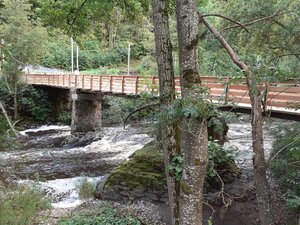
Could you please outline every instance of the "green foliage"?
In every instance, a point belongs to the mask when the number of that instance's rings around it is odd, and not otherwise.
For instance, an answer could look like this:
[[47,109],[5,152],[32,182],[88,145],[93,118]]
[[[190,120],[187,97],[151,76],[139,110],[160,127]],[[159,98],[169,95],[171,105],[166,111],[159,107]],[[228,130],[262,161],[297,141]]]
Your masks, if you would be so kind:
[[66,33],[71,34],[76,36],[83,33],[86,33],[96,28],[100,27],[94,24],[104,21],[108,24],[115,22],[118,18],[120,9],[121,9],[124,16],[131,19],[141,19],[144,14],[148,11],[149,5],[149,0],[142,0],[138,1],[134,0],[125,1],[101,1],[97,0],[85,1],[84,5],[82,0],[75,0],[71,2],[69,0],[53,1],[33,0],[38,3],[40,7],[38,14],[43,20],[46,25],[64,30]]
[[171,176],[175,177],[175,180],[179,182],[181,180],[183,169],[183,156],[181,155],[172,154],[170,163],[167,168]]
[[42,64],[47,67],[54,68],[52,67],[66,69],[70,69],[71,65],[71,58],[70,60],[71,51],[68,44],[65,39],[65,41],[59,41],[51,42],[47,43],[46,48],[46,52],[43,56],[42,60]]
[[4,117],[0,116],[0,151],[6,150],[10,149],[13,145],[12,140],[10,142],[10,138],[8,134],[9,129],[9,125],[7,123],[6,119]]
[[78,190],[78,192],[80,199],[88,199],[93,197],[95,192],[96,192],[96,183],[94,182],[90,182],[87,177],[83,176],[79,183],[76,186],[76,187]]
[[[254,23],[250,26],[246,26],[249,32],[237,27],[233,29],[223,29],[233,24],[224,19],[213,17],[207,19],[217,30],[222,31],[221,33],[233,48],[237,51],[239,55],[250,67],[258,79],[269,80],[286,80],[290,78],[297,78],[299,75],[299,67],[300,63],[299,58],[299,27],[295,26],[300,15],[300,2],[292,0],[288,2],[280,0],[264,1],[249,1],[237,0],[219,1],[215,0],[210,2],[204,7],[200,7],[200,12],[207,13],[215,12],[233,19],[243,24],[277,14],[273,20],[261,20],[261,22]],[[233,64],[226,51],[222,48],[217,40],[211,37],[205,28],[201,28],[201,36],[199,56],[201,67],[202,74],[225,76],[233,76],[238,73],[239,69]]]
[[[103,67],[114,66],[118,66],[123,63],[127,62],[128,54],[127,47],[121,44],[115,46],[111,48],[103,48],[99,45],[99,41],[95,40],[95,38],[91,39],[84,38],[80,41],[81,47],[79,51],[79,68],[82,72],[82,70],[96,69]],[[69,38],[61,34],[57,34],[56,36],[52,37],[52,41],[47,44],[46,52],[42,59],[42,64],[47,67],[53,67],[65,69],[69,71],[71,67],[71,63],[70,54],[71,56],[70,42]],[[138,59],[143,56],[148,52],[145,47],[140,45],[132,45],[131,59]],[[107,75],[112,75],[108,72],[112,71],[103,71]],[[74,58],[74,62],[77,60]]]
[[147,75],[154,76],[158,74],[157,67],[155,59],[151,56],[146,56],[142,58],[142,59],[136,68],[137,72],[141,75]]
[[[109,123],[123,123],[124,119],[128,116],[128,114],[137,109],[145,105],[152,103],[154,100],[148,97],[150,96],[146,95],[140,95],[142,96],[138,99],[130,99],[111,97],[107,96],[104,101],[103,106],[104,110],[103,111],[102,118],[104,122]],[[131,121],[134,121],[138,119],[145,118],[152,118],[153,116],[153,109],[149,108],[133,114],[130,118]]]
[[62,110],[58,116],[57,121],[63,123],[63,124],[67,124],[67,125],[71,124],[71,112],[67,111],[68,110],[63,110],[63,112]]
[[207,169],[207,176],[210,177],[214,177],[218,176],[215,174],[218,172],[218,168],[222,168],[223,166],[229,162],[235,161],[234,160],[234,149],[231,147],[227,149],[224,148],[217,143],[217,141],[209,141],[208,143],[208,147],[209,151],[208,158],[209,161]]
[[299,211],[300,209],[300,159],[300,124],[296,123],[287,127],[279,127],[276,133],[277,137],[273,145],[273,148],[270,157],[270,168],[273,175],[279,183],[283,190],[284,190],[288,205],[292,208]]
[[50,104],[47,96],[42,90],[36,89],[30,86],[26,86],[21,92],[20,94],[21,96],[20,101],[26,109],[26,110],[30,112],[32,117],[36,120],[39,121],[44,121],[49,117],[50,111]]
[[184,118],[190,119],[192,120],[201,118],[208,119],[212,117],[216,114],[216,110],[211,102],[208,101],[203,98],[202,94],[195,94],[195,95],[184,98],[179,98],[174,100],[173,103],[168,109],[164,110],[158,114],[161,123],[168,123],[176,121],[181,121],[183,117]]
[[141,225],[141,222],[137,219],[127,215],[124,215],[118,212],[114,209],[107,207],[101,207],[95,212],[87,212],[75,215],[64,219],[59,222],[58,225],[101,225],[124,225],[128,224],[133,225]]
[[0,225],[28,225],[32,224],[32,220],[39,210],[47,209],[50,208],[50,204],[49,199],[45,199],[42,192],[36,187],[31,188],[19,186],[12,192],[0,197]]
[[4,0],[3,3],[4,7],[0,8],[0,13],[5,19],[7,23],[0,24],[1,29],[0,38],[4,40],[5,45],[4,46],[5,59],[4,68],[4,74],[10,75],[13,73],[15,74],[21,66],[23,68],[25,64],[36,64],[39,60],[39,58],[43,52],[43,44],[46,39],[46,32],[45,28],[41,27],[38,21],[31,21],[30,18],[32,15],[31,8],[31,4],[28,3],[28,0]]
[[11,92],[8,88],[7,82],[3,79],[0,78],[0,98],[1,102],[5,105],[9,105],[10,102],[11,104],[13,100],[12,96],[13,97]]

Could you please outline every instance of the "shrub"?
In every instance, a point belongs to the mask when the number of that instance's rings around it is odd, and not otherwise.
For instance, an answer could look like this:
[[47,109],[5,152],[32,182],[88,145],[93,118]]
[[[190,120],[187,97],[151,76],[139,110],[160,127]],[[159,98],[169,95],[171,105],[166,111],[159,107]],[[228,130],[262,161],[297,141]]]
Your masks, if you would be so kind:
[[67,124],[67,125],[71,124],[71,112],[70,112],[66,110],[62,110],[58,116],[57,121],[63,123],[63,124]]
[[34,119],[40,121],[44,121],[49,118],[50,110],[50,103],[49,103],[47,94],[41,90],[37,89],[34,88],[30,86],[26,86],[21,92],[20,94],[21,96],[20,101],[23,106],[25,106],[26,111],[29,111]]
[[283,128],[279,127],[270,157],[270,167],[272,174],[276,179],[283,190],[284,191],[288,206],[292,209],[300,211],[300,147],[300,124],[294,124]]
[[111,208],[107,207],[103,207],[94,212],[87,212],[79,214],[77,214],[68,218],[66,218],[62,220],[57,224],[62,225],[86,225],[84,224],[93,225],[101,225],[99,224],[108,225],[139,225],[141,224],[138,219],[132,217],[127,215],[123,215],[119,213],[115,210]]
[[7,194],[5,197],[1,196],[0,203],[0,225],[27,225],[31,224],[32,219],[36,214],[40,210],[50,208],[50,203],[49,199],[44,198],[42,192],[36,187],[31,188],[19,186],[12,192]]
[[54,42],[56,43],[51,42],[47,44],[47,54],[43,57],[42,62],[43,65],[47,67],[56,67],[65,69],[69,69],[71,65],[71,58],[70,60],[71,51],[69,48],[69,44],[66,42],[63,41],[59,42]]
[[95,182],[93,182],[89,181],[87,177],[83,176],[79,183],[76,186],[76,187],[78,190],[78,192],[80,199],[87,199],[93,197],[95,192],[96,192],[96,186]]
[[0,116],[0,151],[6,151],[16,149],[18,146],[18,140],[15,136],[15,134],[11,130],[8,124],[6,119],[4,117]]
[[[102,118],[104,122],[109,123],[115,124],[118,123],[122,123],[129,113],[145,105],[153,103],[153,99],[152,99],[147,96],[141,95],[141,98],[137,99],[130,99],[111,97],[106,97],[103,105],[104,109],[103,111]],[[134,113],[130,118],[132,120],[136,120],[142,118],[148,117],[148,118],[152,116],[154,111],[150,108]]]
[[149,56],[144,56],[139,64],[136,68],[139,74],[144,75],[149,75],[154,76],[158,74],[156,62],[154,57]]

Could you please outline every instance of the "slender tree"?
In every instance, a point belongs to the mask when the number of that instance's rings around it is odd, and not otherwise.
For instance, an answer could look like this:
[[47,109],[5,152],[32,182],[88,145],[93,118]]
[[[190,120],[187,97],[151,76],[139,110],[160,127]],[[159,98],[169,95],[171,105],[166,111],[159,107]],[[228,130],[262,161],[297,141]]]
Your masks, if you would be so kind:
[[225,49],[230,57],[233,63],[237,65],[245,75],[249,94],[251,102],[251,114],[252,136],[252,145],[254,154],[253,159],[254,176],[255,180],[256,191],[256,195],[258,206],[261,225],[271,225],[275,224],[274,220],[274,216],[272,208],[272,203],[270,195],[270,190],[266,175],[266,171],[267,169],[265,161],[264,147],[263,142],[263,130],[262,123],[263,125],[262,104],[262,89],[257,77],[251,70],[247,64],[242,60],[238,56],[234,50],[228,43],[222,35],[215,29],[200,15],[200,20],[210,31],[221,44]]
[[[172,48],[169,30],[168,3],[166,0],[152,0],[152,9],[155,38],[156,48],[156,57],[158,68],[158,73],[160,80],[159,86],[160,94],[161,111],[162,111],[168,108],[172,105],[175,98],[175,89],[174,72],[172,54]],[[175,180],[175,176],[171,176],[168,170],[168,166],[171,162],[172,158],[175,154],[180,154],[179,137],[177,123],[161,123],[161,143],[164,153],[167,183],[168,185],[169,202],[171,215],[172,224],[179,224],[179,204],[178,199],[180,192],[179,182]]]
[[[208,145],[207,120],[200,113],[199,116],[195,117],[188,116],[183,118],[181,125],[181,149],[183,156],[183,172],[181,180],[180,211],[180,224],[185,225],[202,225],[203,184],[206,174],[206,169],[208,153]],[[181,88],[182,99],[193,99],[197,94],[196,88],[201,82],[198,70],[198,55],[197,51],[198,37],[198,24],[199,18],[197,12],[196,2],[193,0],[176,0],[177,31],[178,35],[179,55],[179,61]]]
[[8,88],[13,96],[14,104],[14,119],[18,119],[18,86],[21,79],[22,69],[28,64],[36,64],[43,51],[43,47],[42,43],[46,40],[46,31],[35,21],[30,21],[31,7],[27,0],[3,0],[3,6],[0,10],[1,16],[3,16],[5,22],[0,25],[1,29],[0,38],[4,43],[2,47],[5,57],[5,61],[3,65],[3,75],[8,81]]

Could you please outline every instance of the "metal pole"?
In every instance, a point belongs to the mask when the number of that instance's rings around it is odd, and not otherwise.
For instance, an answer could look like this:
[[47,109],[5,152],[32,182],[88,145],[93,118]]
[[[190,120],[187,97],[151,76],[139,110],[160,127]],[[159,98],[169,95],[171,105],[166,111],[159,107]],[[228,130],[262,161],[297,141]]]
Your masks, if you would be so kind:
[[73,46],[74,48],[73,43],[73,39],[71,36],[71,71],[73,74],[74,70],[74,60],[73,55],[74,57],[74,51]]
[[[0,73],[2,70],[2,65],[4,61],[4,53],[3,49],[1,49],[1,53],[0,66]],[[3,38],[1,41],[2,46],[3,48],[4,42]]]
[[129,77],[130,73],[130,55],[131,51],[130,44],[128,44],[128,72],[127,74]]
[[76,51],[77,49],[76,54],[76,65],[78,73],[79,71],[79,48],[77,45],[77,47]]

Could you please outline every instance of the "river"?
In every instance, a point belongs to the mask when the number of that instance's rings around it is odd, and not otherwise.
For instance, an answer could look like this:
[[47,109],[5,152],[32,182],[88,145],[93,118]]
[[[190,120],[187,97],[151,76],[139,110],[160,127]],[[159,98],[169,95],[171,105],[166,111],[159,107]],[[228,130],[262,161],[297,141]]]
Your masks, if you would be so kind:
[[30,129],[20,132],[23,136],[21,143],[20,149],[8,152],[0,152],[0,160],[1,178],[9,182],[28,183],[34,183],[40,186],[53,200],[53,207],[57,207],[61,208],[77,206],[81,203],[77,194],[76,186],[84,176],[93,182],[98,182],[117,165],[123,160],[128,158],[132,153],[141,148],[153,139],[146,134],[142,128],[135,126],[129,126],[125,131],[122,126],[112,127],[105,127],[99,132],[87,135],[91,135],[92,139],[91,143],[81,147],[71,147],[62,143],[67,139],[77,139],[70,136],[70,126],[42,126],[34,129]]
[[[7,152],[0,152],[0,179],[13,183],[34,183],[39,185],[53,200],[52,207],[59,208],[65,208],[77,206],[82,203],[77,193],[76,186],[80,181],[84,175],[92,182],[98,182],[116,166],[123,160],[126,160],[132,153],[141,148],[154,138],[147,135],[142,125],[129,125],[125,131],[122,126],[109,127],[105,127],[99,132],[88,134],[92,137],[90,143],[86,144],[83,142],[81,147],[73,147],[72,140],[77,140],[76,145],[80,144],[80,138],[71,136],[69,126],[57,126],[51,125],[25,130],[20,133],[23,135],[18,150]],[[251,144],[251,132],[250,119],[248,115],[243,115],[237,120],[229,124],[229,131],[227,137],[228,141],[224,146],[235,146],[236,161],[239,167],[244,171],[249,172],[243,176],[251,176],[252,153]],[[272,120],[265,123],[264,130],[264,135],[266,155],[268,157],[273,141],[272,131],[280,124],[288,125],[292,122],[284,120]]]

